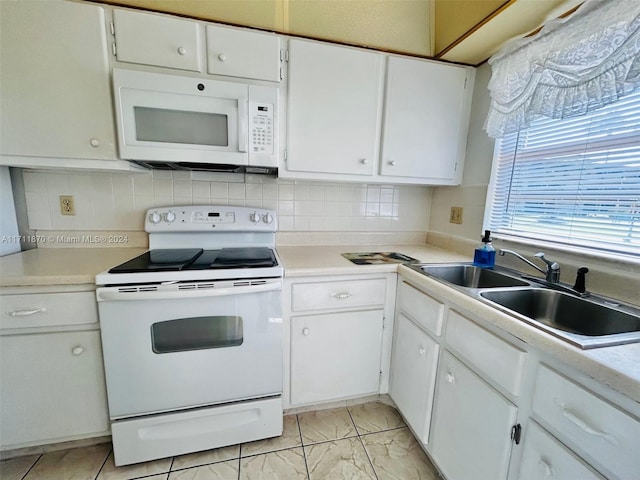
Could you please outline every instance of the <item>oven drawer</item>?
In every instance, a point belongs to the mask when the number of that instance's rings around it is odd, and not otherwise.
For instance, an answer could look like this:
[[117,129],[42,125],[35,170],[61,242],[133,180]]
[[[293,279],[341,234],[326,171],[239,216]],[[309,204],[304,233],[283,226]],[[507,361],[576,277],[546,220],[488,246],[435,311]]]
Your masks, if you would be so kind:
[[384,305],[385,300],[386,280],[382,278],[378,279],[366,279],[331,282],[298,283],[292,285],[292,311],[299,312],[326,309],[336,309]]
[[8,329],[63,326],[98,323],[98,312],[95,291],[82,292],[46,293],[1,295],[0,302],[2,309],[0,316],[0,329]]
[[591,457],[618,478],[626,480],[637,479],[637,474],[640,470],[640,459],[637,448],[640,437],[640,423],[637,418],[632,417],[563,376],[544,366],[539,366],[537,374],[533,402],[533,411],[549,431],[555,434],[566,443],[587,459]]

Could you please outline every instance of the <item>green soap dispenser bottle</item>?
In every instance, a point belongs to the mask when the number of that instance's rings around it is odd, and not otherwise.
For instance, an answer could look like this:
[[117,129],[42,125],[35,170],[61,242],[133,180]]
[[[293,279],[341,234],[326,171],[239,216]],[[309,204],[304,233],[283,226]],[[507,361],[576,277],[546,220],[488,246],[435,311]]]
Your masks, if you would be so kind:
[[475,249],[474,256],[473,265],[484,268],[493,268],[495,264],[495,257],[496,253],[495,249],[492,245],[492,239],[490,236],[490,230],[485,230],[482,240],[483,243]]

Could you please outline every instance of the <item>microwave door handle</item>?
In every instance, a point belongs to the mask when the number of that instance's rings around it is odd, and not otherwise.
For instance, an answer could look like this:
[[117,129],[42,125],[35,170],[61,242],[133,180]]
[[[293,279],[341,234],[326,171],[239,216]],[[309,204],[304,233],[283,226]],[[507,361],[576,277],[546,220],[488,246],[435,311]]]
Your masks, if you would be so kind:
[[238,99],[238,152],[247,152],[248,120],[248,101],[246,98]]

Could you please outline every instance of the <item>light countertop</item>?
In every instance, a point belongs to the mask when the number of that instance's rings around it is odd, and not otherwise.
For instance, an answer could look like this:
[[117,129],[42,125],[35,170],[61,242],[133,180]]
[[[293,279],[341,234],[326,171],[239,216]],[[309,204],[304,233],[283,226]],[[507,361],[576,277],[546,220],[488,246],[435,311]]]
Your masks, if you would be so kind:
[[0,257],[0,286],[5,287],[95,284],[95,275],[142,253],[147,249],[140,248],[43,248],[30,250]]

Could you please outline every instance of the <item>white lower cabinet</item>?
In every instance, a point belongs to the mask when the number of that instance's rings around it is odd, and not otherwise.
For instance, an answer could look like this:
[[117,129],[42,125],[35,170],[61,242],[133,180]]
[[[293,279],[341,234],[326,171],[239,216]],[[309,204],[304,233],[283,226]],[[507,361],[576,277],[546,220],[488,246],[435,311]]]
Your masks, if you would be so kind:
[[445,351],[441,357],[438,376],[429,451],[447,480],[459,480],[482,479],[501,480],[506,478],[510,459],[512,444],[511,431],[515,424],[518,412],[517,407],[501,395],[450,353]]
[[518,480],[535,480],[546,479],[569,480],[603,480],[604,478],[592,470],[589,466],[536,423],[531,421],[524,435],[523,453],[519,471]]
[[373,394],[379,391],[384,313],[383,309],[291,317],[291,404],[304,404],[325,402],[338,399]]
[[439,349],[439,344],[401,312],[396,317],[391,365],[390,396],[420,441],[424,444],[428,444],[436,372]]
[[0,337],[0,353],[1,405],[0,438],[2,449],[14,448],[107,434],[109,427],[100,338],[99,330],[55,333],[8,335]]

